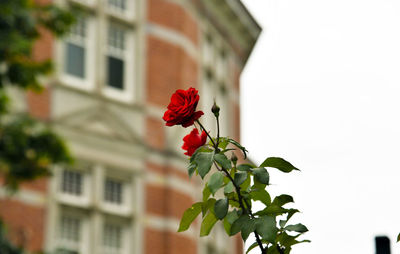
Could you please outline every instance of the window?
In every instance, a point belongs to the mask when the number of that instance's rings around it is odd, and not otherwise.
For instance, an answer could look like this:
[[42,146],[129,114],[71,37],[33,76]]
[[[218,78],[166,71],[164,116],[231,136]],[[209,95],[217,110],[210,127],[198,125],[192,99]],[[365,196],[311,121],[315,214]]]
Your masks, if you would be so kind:
[[60,52],[63,57],[59,63],[61,75],[61,79],[64,83],[81,89],[88,90],[92,89],[94,85],[93,73],[94,71],[93,62],[95,61],[94,56],[94,48],[93,46],[95,42],[94,37],[94,28],[91,19],[87,16],[82,16],[77,19],[76,24],[71,29],[68,35],[60,45]]
[[67,215],[63,215],[60,219],[58,231],[59,231],[58,238],[59,239],[58,243],[57,254],[72,254],[79,253],[81,249],[82,241],[82,222],[80,218],[75,216]]
[[103,238],[104,254],[119,254],[123,248],[123,230],[122,226],[114,224],[107,223],[104,225],[103,232]]
[[114,8],[118,10],[125,10],[126,8],[126,0],[108,0],[108,5],[112,8]]
[[62,192],[78,196],[82,195],[83,191],[82,192],[83,177],[81,172],[69,170],[65,170],[63,171],[62,182]]
[[64,71],[68,74],[78,78],[85,79],[85,66],[86,58],[85,47],[86,47],[85,43],[87,35],[86,34],[86,21],[84,18],[80,18],[75,25],[71,30],[65,46],[65,60]]
[[109,23],[107,31],[107,44],[105,60],[106,82],[104,90],[105,95],[112,98],[120,100],[129,101],[132,99],[133,85],[133,46],[132,35],[128,28],[114,23]]
[[115,180],[107,178],[105,182],[104,193],[104,200],[111,203],[118,204],[122,204],[123,202],[123,183],[120,181]]
[[125,31],[118,27],[111,25],[108,30],[108,44],[107,67],[107,85],[120,90],[124,90],[124,79],[125,65],[124,61],[125,49]]

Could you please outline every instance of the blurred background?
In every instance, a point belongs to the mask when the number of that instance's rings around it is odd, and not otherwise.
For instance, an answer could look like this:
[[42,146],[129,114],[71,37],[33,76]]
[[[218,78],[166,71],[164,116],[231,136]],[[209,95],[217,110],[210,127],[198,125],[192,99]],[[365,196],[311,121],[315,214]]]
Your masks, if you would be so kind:
[[309,228],[306,238],[313,241],[309,244],[301,244],[293,248],[293,253],[375,253],[374,240],[375,235],[386,235],[391,239],[392,253],[400,253],[400,245],[395,243],[400,227],[399,177],[398,155],[400,138],[400,121],[397,116],[400,108],[400,78],[399,74],[400,64],[400,33],[399,2],[390,0],[344,1],[289,1],[285,0],[251,1],[243,1],[264,29],[242,76],[242,142],[251,152],[254,160],[260,163],[268,156],[281,156],[300,168],[301,172],[287,175],[271,171],[271,180],[277,193],[293,194],[296,208],[303,211],[295,217]]

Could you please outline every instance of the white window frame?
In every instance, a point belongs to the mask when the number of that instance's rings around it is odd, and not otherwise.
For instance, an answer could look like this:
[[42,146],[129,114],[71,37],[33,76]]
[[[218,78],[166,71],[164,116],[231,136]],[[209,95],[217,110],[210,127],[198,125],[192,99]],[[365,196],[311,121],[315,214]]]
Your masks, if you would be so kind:
[[[95,75],[94,77],[95,69],[95,64],[96,60],[95,53],[95,42],[96,30],[94,18],[90,15],[87,15],[83,17],[86,23],[86,35],[83,43],[80,42],[72,37],[67,35],[64,39],[58,41],[57,50],[59,57],[59,63],[58,61],[59,70],[58,70],[60,79],[63,84],[79,89],[87,91],[92,91],[95,87]],[[65,72],[65,65],[67,57],[66,52],[66,47],[67,43],[79,44],[79,46],[83,46],[85,51],[85,78],[83,79],[76,77]]]
[[[90,205],[91,201],[91,177],[90,173],[86,170],[63,168],[60,173],[58,178],[57,176],[57,182],[58,198],[60,202],[71,205],[76,206],[86,207]],[[82,194],[78,196],[73,194],[63,192],[62,190],[63,178],[63,174],[64,170],[69,170],[78,172],[82,174]]]
[[[69,250],[76,251],[80,254],[85,254],[89,253],[90,247],[90,222],[87,216],[82,212],[70,210],[66,211],[62,211],[59,215],[57,219],[56,230],[56,249],[65,249]],[[77,243],[73,243],[66,240],[61,239],[61,219],[65,216],[75,218],[80,220],[80,238]]]
[[[101,196],[101,207],[105,212],[121,216],[130,216],[132,212],[132,194],[131,196],[132,190],[131,180],[129,177],[125,179],[121,177],[115,176],[112,174],[108,174],[106,173],[102,181]],[[105,200],[105,185],[106,179],[109,179],[121,182],[122,184],[122,202],[121,204],[109,202]]]
[[[134,75],[135,71],[134,60],[135,52],[134,29],[118,24],[114,22],[108,22],[107,29],[105,41],[105,45],[103,57],[105,63],[104,65],[106,77],[102,88],[102,92],[106,97],[117,100],[125,102],[132,102],[134,95]],[[107,84],[107,58],[109,55],[120,59],[124,61],[124,75],[123,79],[124,85],[124,89],[119,89],[112,87]],[[108,30],[114,26],[123,29],[125,33],[124,38],[124,47],[125,47],[123,51],[113,48],[108,45]]]
[[128,22],[133,20],[135,17],[135,10],[136,6],[135,5],[136,1],[132,0],[126,0],[126,4],[125,9],[121,9],[114,6],[110,4],[109,3],[110,0],[102,0],[104,1],[104,5],[108,14],[116,18],[121,19],[121,18],[127,20]]
[[[130,254],[131,252],[132,247],[131,242],[131,223],[126,223],[128,222],[124,219],[111,217],[106,215],[103,219],[102,230],[101,239],[101,243],[103,251],[104,254]],[[108,250],[107,248],[104,244],[103,238],[105,233],[104,230],[106,224],[109,224],[121,227],[121,235],[122,233],[121,242],[121,249],[118,251],[111,249]]]

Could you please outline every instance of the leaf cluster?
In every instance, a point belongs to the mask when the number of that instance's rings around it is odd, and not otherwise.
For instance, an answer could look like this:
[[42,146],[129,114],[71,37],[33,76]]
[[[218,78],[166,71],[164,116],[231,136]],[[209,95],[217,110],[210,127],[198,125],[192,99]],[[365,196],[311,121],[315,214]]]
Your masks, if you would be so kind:
[[[282,158],[270,157],[258,166],[249,163],[237,164],[237,158],[233,155],[228,157],[227,152],[239,148],[245,158],[247,150],[234,140],[227,138],[221,138],[216,142],[218,149],[214,148],[211,144],[201,147],[192,155],[188,169],[189,177],[197,173],[204,181],[203,200],[194,204],[184,212],[178,231],[186,231],[201,212],[202,221],[200,229],[200,236],[207,236],[219,220],[223,225],[227,234],[231,236],[240,232],[243,240],[247,239],[250,233],[254,233],[259,240],[249,247],[248,251],[262,244],[263,252],[270,254],[275,253],[289,253],[293,245],[306,241],[297,238],[309,230],[303,224],[289,224],[289,220],[300,210],[285,207],[289,203],[295,202],[290,195],[283,194],[272,199],[267,189],[271,179],[267,168],[274,168],[286,173],[298,169]],[[252,204],[258,200],[265,208],[253,214]],[[227,149],[228,145],[234,147]]]
[[75,19],[73,14],[69,11],[64,10],[52,5],[39,5],[35,3],[37,1],[25,0],[1,0],[0,6],[0,89],[6,84],[10,84],[25,88],[32,88],[38,91],[41,87],[38,81],[38,76],[45,74],[51,71],[52,65],[50,60],[38,61],[32,58],[32,50],[35,42],[40,36],[43,28],[58,36],[65,34],[73,23]]

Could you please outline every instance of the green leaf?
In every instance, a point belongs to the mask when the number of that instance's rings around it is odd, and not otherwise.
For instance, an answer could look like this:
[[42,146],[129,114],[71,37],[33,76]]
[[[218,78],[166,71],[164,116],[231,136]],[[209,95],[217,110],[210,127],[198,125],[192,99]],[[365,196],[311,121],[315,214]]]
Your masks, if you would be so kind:
[[256,224],[254,219],[251,219],[247,222],[249,223],[244,224],[241,230],[241,234],[243,241],[246,241],[248,237],[251,232],[255,231]]
[[190,163],[188,167],[188,172],[189,178],[191,178],[197,167],[195,163]]
[[226,198],[222,199],[217,200],[214,206],[215,216],[216,214],[217,219],[221,220],[227,215],[228,209],[228,199]]
[[273,204],[271,204],[264,209],[255,213],[255,214],[260,216],[265,215],[275,216],[283,214],[287,212],[287,209],[281,207]]
[[275,197],[272,203],[273,204],[277,206],[281,206],[280,207],[288,203],[294,202],[293,197],[290,197],[292,196],[286,194],[282,194],[282,195]]
[[246,152],[248,152],[245,147],[244,147],[239,143],[236,141],[232,139],[229,139],[229,142],[237,147],[241,150],[242,150],[242,151],[244,155],[244,159],[246,159],[247,155],[246,156]]
[[206,183],[203,190],[202,195],[203,193],[203,202],[206,202],[207,201],[211,194],[211,192],[209,188],[207,183]]
[[307,227],[302,224],[298,223],[300,224],[290,225],[286,226],[284,229],[288,231],[294,231],[300,233],[304,233],[308,231]]
[[239,171],[238,173],[237,171],[234,177],[234,181],[237,186],[240,186],[247,178],[247,172],[245,172]]
[[186,231],[189,227],[192,222],[194,221],[201,211],[202,209],[202,202],[198,202],[192,205],[192,206],[185,211],[180,222],[178,232]]
[[229,143],[229,139],[225,137],[220,137],[219,139],[219,143],[218,147],[223,150],[226,148]]
[[224,154],[215,154],[214,156],[214,160],[219,164],[225,169],[230,169],[231,167],[231,161],[229,160],[228,159]]
[[241,173],[246,173],[247,175],[247,177],[244,182],[240,184],[240,186],[242,190],[247,192],[250,191],[250,187],[249,189],[251,182],[251,177],[249,177],[249,176],[246,172],[238,171]]
[[246,252],[246,254],[247,254],[253,249],[256,247],[258,247],[258,243],[256,242],[255,242],[251,245],[250,245]]
[[262,238],[272,243],[276,242],[275,241],[277,236],[278,230],[276,226],[276,221],[275,217],[264,215],[257,219],[256,220],[256,229],[257,233],[259,233]]
[[222,173],[218,171],[219,172],[215,172],[211,177],[208,183],[208,186],[212,194],[214,195],[223,184],[223,177]]
[[237,233],[248,223],[249,223],[250,219],[248,215],[246,214],[244,214],[242,215],[232,223],[231,231],[231,235],[235,235]]
[[217,219],[214,214],[215,213],[209,212],[205,218],[203,220],[201,224],[200,235],[201,236],[205,236],[209,235],[210,232],[213,227],[217,221]]
[[232,182],[230,181],[224,188],[224,193],[227,194],[233,192],[234,188],[234,186]]
[[237,168],[238,171],[248,171],[253,168],[254,168],[252,165],[248,164],[240,164],[242,165],[238,165]]
[[254,176],[257,181],[263,184],[269,185],[269,175],[268,171],[264,168],[257,168],[253,170]]
[[207,211],[214,208],[214,205],[216,201],[216,199],[212,198],[208,199],[207,201],[203,202],[202,207],[202,213],[203,217],[206,215]]
[[195,163],[197,164],[198,168],[199,175],[203,178],[204,178],[206,174],[210,171],[213,161],[213,157],[214,153],[212,152],[199,152],[195,158]]
[[275,157],[269,157],[271,158],[267,158],[260,166],[261,167],[269,167],[276,168],[283,172],[287,173],[292,171],[293,170],[299,170],[290,163],[285,160],[281,158]]
[[235,220],[236,221],[239,217],[236,210],[228,212],[224,219],[223,225],[224,223],[224,228],[227,234],[230,235],[231,235],[231,227]]
[[397,242],[400,242],[400,232],[399,235],[397,237]]
[[260,201],[267,206],[271,204],[271,198],[269,194],[266,190],[262,189],[260,190],[252,191],[250,192],[250,196],[253,200],[257,201],[256,200]]
[[295,209],[290,209],[288,210],[287,221],[296,213],[301,212],[299,210]]

